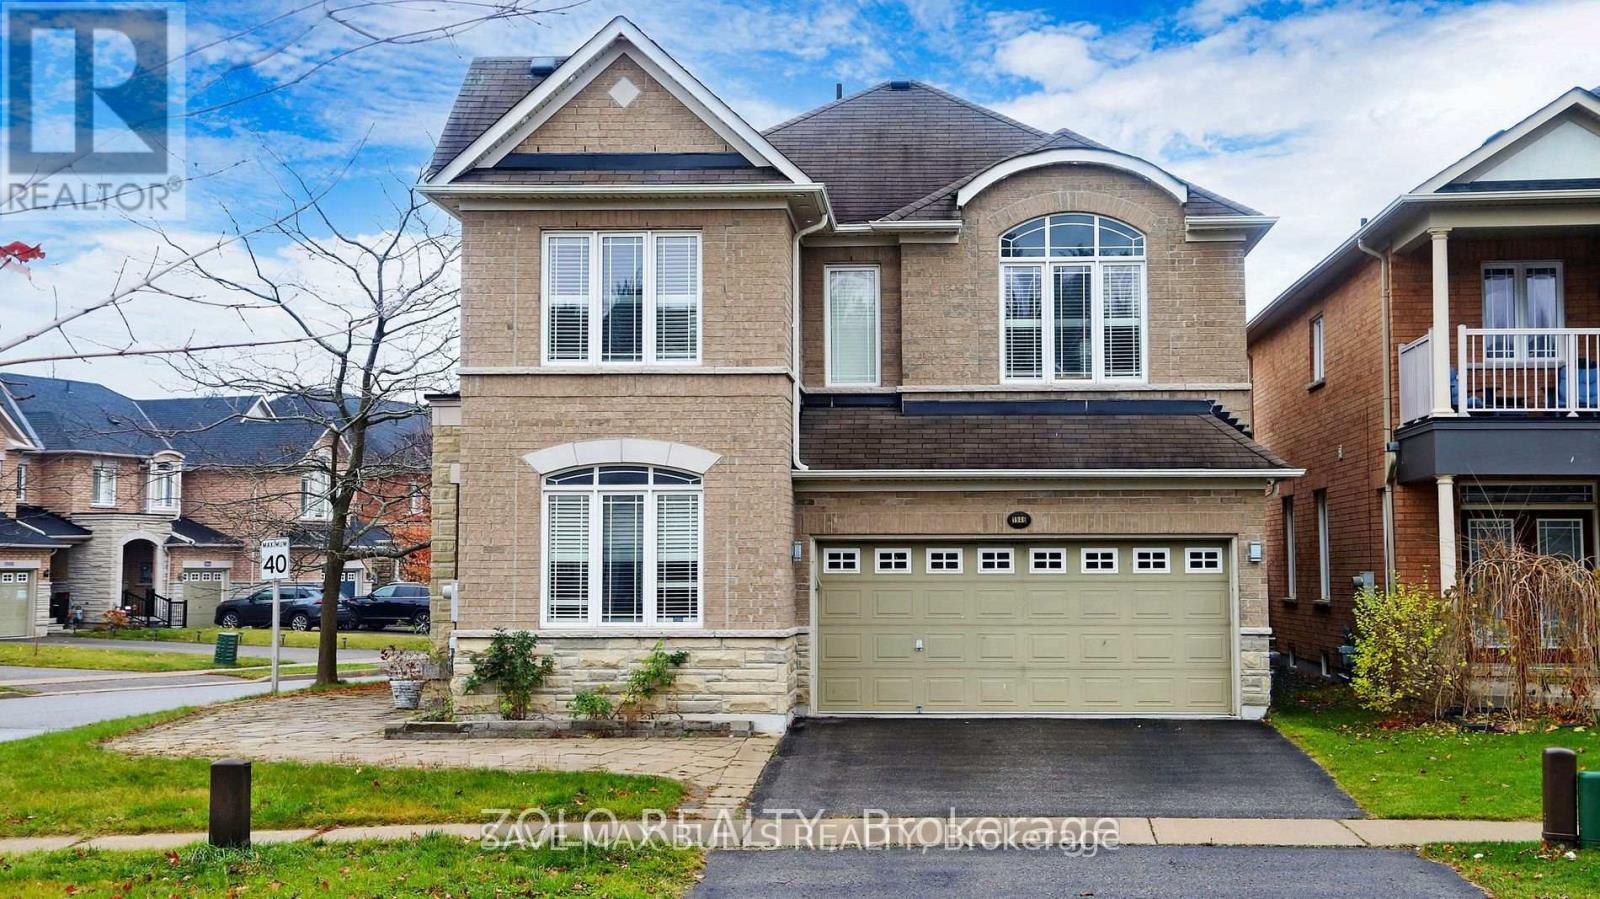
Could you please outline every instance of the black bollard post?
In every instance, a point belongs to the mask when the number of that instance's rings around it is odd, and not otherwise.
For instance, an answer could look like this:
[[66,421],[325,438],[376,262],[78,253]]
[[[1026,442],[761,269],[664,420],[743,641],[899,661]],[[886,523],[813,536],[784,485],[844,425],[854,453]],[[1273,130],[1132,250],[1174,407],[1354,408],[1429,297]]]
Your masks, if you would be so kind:
[[1576,786],[1577,776],[1576,753],[1569,749],[1552,747],[1545,749],[1543,756],[1543,838],[1546,842],[1576,844],[1578,840]]
[[251,836],[251,762],[239,759],[224,759],[213,763],[211,767],[210,798],[209,841],[213,846],[235,848],[249,848]]

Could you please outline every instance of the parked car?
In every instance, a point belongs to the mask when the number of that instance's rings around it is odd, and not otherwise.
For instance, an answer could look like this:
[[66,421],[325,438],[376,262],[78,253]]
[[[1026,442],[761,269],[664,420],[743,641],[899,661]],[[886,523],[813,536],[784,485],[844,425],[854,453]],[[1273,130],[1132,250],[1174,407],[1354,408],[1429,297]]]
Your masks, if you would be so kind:
[[[304,631],[318,628],[322,612],[322,590],[320,585],[300,584],[285,584],[281,586],[280,613],[280,624],[290,629]],[[219,603],[214,614],[214,624],[224,627],[233,628],[244,626],[271,627],[272,586],[258,588],[247,594]],[[349,628],[352,624],[349,604],[341,599],[337,607],[337,620],[339,629]]]
[[427,585],[414,583],[398,582],[377,588],[369,594],[351,599],[350,604],[354,627],[378,630],[394,624],[408,625],[418,632],[426,632],[431,625],[430,592]]

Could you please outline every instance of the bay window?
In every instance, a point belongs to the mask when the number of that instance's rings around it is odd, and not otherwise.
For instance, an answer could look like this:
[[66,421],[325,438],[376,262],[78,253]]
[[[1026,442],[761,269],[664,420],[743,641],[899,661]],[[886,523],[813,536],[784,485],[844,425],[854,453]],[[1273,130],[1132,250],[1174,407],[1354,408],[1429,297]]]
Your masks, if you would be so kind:
[[880,301],[878,268],[870,266],[830,266],[825,269],[826,382],[828,386],[877,386],[880,382]]
[[700,361],[702,287],[700,234],[687,232],[561,232],[545,236],[543,258],[544,360],[546,364],[694,364]]
[[702,480],[699,475],[651,466],[607,465],[575,469],[546,477],[544,488],[544,590],[542,620],[546,626],[698,625],[701,621],[703,589],[702,528]]
[[1035,219],[1013,227],[1001,237],[1002,380],[1009,382],[1134,382],[1146,378],[1145,237],[1133,227],[1109,218],[1090,214],[1062,213]]

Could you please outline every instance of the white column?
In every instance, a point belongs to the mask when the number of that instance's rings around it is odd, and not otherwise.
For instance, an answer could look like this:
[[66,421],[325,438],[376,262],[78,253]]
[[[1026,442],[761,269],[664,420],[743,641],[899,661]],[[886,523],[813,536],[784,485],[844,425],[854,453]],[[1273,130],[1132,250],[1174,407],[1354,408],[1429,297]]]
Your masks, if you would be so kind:
[[1439,539],[1439,567],[1441,592],[1449,589],[1456,585],[1457,569],[1457,550],[1455,505],[1453,477],[1449,475],[1437,476],[1438,525]]
[[1448,247],[1449,229],[1430,229],[1432,256],[1432,319],[1431,342],[1432,382],[1432,417],[1453,415],[1450,385],[1451,341],[1449,298]]

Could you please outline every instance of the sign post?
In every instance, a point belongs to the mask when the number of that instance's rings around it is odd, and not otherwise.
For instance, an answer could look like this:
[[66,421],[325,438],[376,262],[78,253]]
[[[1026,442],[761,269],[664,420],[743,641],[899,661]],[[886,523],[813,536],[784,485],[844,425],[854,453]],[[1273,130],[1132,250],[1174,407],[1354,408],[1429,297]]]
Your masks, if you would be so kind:
[[271,639],[271,693],[275,695],[279,692],[279,679],[281,596],[280,582],[289,576],[289,539],[280,537],[263,539],[260,549],[260,579],[272,582]]

